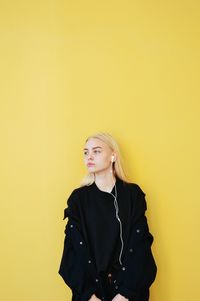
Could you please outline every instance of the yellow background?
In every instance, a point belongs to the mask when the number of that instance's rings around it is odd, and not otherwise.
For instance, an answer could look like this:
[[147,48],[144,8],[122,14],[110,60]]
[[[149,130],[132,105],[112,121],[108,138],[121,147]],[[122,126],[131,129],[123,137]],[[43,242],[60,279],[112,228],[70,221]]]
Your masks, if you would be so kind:
[[82,149],[87,136],[99,131],[109,131],[119,142],[129,175],[133,181],[139,184],[147,195],[149,225],[154,236],[153,250],[158,267],[156,282],[151,287],[151,301],[178,301],[199,300],[200,243],[199,239],[200,219],[199,215],[200,129],[199,77],[200,63],[200,5],[198,0],[176,1],[144,1],[65,1],[61,0],[11,1],[1,1],[0,17],[1,37],[0,57],[1,79],[0,99],[1,103],[1,239],[0,257],[1,261],[1,282],[0,299],[4,301],[59,301],[70,300],[71,293],[58,273],[64,237],[63,211],[69,194],[79,183],[86,171],[82,161]]

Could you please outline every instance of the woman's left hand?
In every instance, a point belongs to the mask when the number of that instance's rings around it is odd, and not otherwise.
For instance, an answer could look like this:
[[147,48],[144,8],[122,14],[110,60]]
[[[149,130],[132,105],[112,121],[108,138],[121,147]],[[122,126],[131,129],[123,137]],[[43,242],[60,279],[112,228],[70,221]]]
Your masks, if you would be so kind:
[[128,301],[130,300],[126,298],[120,294],[118,294],[111,300],[114,301]]

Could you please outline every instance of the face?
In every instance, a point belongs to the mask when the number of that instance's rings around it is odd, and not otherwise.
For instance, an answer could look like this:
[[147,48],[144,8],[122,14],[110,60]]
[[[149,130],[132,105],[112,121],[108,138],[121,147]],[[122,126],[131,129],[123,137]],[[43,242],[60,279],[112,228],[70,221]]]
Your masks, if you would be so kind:
[[107,144],[100,140],[101,139],[94,138],[90,138],[86,143],[84,149],[84,163],[87,167],[88,168],[88,172],[97,173],[109,171],[111,167],[111,157],[114,153]]

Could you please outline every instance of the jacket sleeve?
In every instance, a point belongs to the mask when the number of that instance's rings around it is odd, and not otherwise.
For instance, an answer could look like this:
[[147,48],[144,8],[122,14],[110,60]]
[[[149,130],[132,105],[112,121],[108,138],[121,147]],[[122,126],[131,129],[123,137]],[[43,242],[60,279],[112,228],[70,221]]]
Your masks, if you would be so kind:
[[139,297],[142,291],[146,290],[147,291],[155,279],[157,272],[157,267],[152,254],[151,247],[153,241],[153,237],[149,230],[147,219],[145,215],[145,212],[147,208],[145,197],[145,194],[137,184],[137,191],[133,199],[134,203],[133,212],[131,219],[131,226],[129,238],[127,247],[125,251],[123,263],[123,267],[119,271],[118,276],[119,284],[119,293],[125,297],[136,300],[140,299]]
[[74,296],[74,300],[78,300],[83,301],[88,301],[92,295],[96,290],[96,285],[92,280],[89,272],[87,267],[89,255],[81,231],[81,225],[77,207],[76,197],[76,191],[74,190],[68,199],[67,202],[68,207],[64,209],[64,216],[63,220],[68,216],[68,221],[66,225],[65,230],[64,246],[61,260],[59,270],[58,272],[63,279],[67,286],[71,289]]

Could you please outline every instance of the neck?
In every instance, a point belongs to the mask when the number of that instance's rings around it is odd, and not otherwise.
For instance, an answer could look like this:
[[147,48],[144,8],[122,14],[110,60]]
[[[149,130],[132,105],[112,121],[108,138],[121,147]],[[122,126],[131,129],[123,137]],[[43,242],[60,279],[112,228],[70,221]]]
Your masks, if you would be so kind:
[[116,181],[116,177],[111,173],[106,173],[104,174],[95,174],[95,181],[96,185],[100,188],[99,189],[104,191],[111,192],[113,187],[114,187]]

